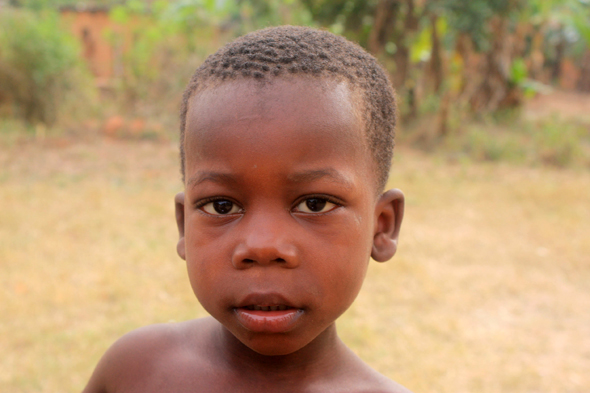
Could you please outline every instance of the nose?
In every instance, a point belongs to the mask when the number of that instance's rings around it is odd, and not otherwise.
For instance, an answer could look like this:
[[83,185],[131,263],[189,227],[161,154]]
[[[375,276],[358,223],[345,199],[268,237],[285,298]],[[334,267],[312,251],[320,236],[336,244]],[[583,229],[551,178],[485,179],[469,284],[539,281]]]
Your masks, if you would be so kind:
[[297,251],[297,247],[293,244],[292,234],[290,234],[286,224],[276,217],[275,218],[268,214],[263,217],[251,218],[242,221],[243,226],[239,229],[242,234],[242,239],[236,247],[232,256],[232,263],[235,268],[240,269],[245,269],[257,266],[277,265],[286,268],[296,268],[299,264],[299,256]]

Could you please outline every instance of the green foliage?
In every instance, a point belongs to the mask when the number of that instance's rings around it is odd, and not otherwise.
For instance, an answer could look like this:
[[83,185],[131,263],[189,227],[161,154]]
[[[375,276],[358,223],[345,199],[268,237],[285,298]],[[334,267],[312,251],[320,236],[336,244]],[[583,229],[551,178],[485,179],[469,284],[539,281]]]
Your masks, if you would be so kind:
[[488,24],[489,20],[495,16],[502,17],[510,17],[527,5],[523,0],[442,0],[442,7],[448,15],[450,19],[449,25],[453,27],[454,32],[459,33],[468,34],[472,39],[476,49],[480,51],[485,51],[489,49],[489,37]]
[[490,132],[490,130],[480,126],[474,126],[468,131],[463,144],[463,149],[474,159],[484,161],[497,161],[501,160],[521,162],[525,159],[526,153],[525,146],[517,135],[510,133],[498,133]]
[[[166,72],[175,76],[176,67],[186,62],[186,55],[195,49],[191,40],[181,33],[191,28],[193,24],[203,23],[205,16],[194,12],[186,12],[189,10],[187,2],[178,2],[173,4],[163,1],[155,1],[149,10],[145,2],[133,0],[110,8],[109,18],[118,25],[112,29],[106,31],[105,35],[119,54],[119,65],[116,69],[117,94],[127,111],[133,111],[140,103],[155,99],[153,94],[166,96],[165,91],[169,90],[170,84],[175,85],[175,78],[167,78]],[[192,30],[198,34],[199,30]]]
[[590,4],[585,4],[581,3],[579,6],[572,10],[571,15],[570,24],[575,28],[582,39],[585,42],[586,46],[590,46]]
[[[120,65],[117,75],[117,94],[126,110],[133,112],[141,111],[153,113],[150,103],[161,101],[165,99],[172,103],[175,98],[179,97],[185,83],[203,59],[229,39],[255,29],[273,25],[288,24],[312,24],[311,14],[295,0],[286,1],[272,0],[268,1],[256,0],[230,1],[208,0],[184,0],[174,1],[156,0],[148,6],[145,1],[129,0],[110,9],[110,19],[118,25],[106,33],[113,46],[120,49]],[[168,105],[159,109],[165,111],[173,107]]]
[[525,61],[521,57],[513,60],[510,71],[510,82],[516,85],[521,85],[525,81],[528,76],[528,72]]
[[[115,76],[110,93],[112,104],[104,113],[126,111],[133,116],[157,116],[164,113],[175,113],[178,99],[188,78],[206,56],[234,37],[262,27],[284,24],[319,26],[345,36],[373,50],[391,74],[398,91],[401,112],[418,116],[423,111],[446,115],[444,134],[451,133],[467,120],[474,93],[493,97],[505,91],[514,93],[501,103],[509,107],[519,106],[523,98],[547,89],[539,75],[545,75],[549,67],[558,64],[553,38],[570,40],[566,57],[571,55],[574,39],[578,55],[587,51],[590,44],[590,3],[586,0],[273,0],[152,0],[147,2],[136,0],[94,0],[91,5],[110,6],[110,19],[119,26],[106,33],[115,50]],[[75,81],[58,75],[72,75],[72,69],[79,69],[79,53],[73,40],[59,28],[55,11],[59,6],[76,4],[75,0],[10,0],[10,4],[22,7],[18,12],[9,9],[14,18],[5,15],[0,26],[0,77],[8,83],[0,83],[1,95],[10,95],[16,111],[33,122],[51,123],[62,101],[63,92],[75,90]],[[494,159],[505,156],[522,157],[522,152],[511,144],[524,138],[523,133],[497,138],[486,126],[463,134],[462,148],[483,159]],[[36,95],[45,98],[46,104],[29,104],[22,92],[52,90],[51,94]],[[577,154],[575,148],[557,148],[556,141],[545,156],[565,157]],[[532,49],[534,37],[545,39],[540,61],[544,69],[533,68],[533,51],[539,60],[539,45]],[[525,135],[529,143],[548,145],[551,133],[543,130],[542,136]],[[469,62],[475,52],[480,52],[480,64],[491,66],[474,68]],[[503,50],[498,43],[518,40],[523,44]],[[21,58],[28,57],[27,67],[18,65],[12,53],[18,53]],[[503,105],[481,106],[476,110],[495,111]],[[493,79],[493,83],[482,87],[469,84]],[[495,40],[492,31],[502,32],[506,39]],[[23,76],[26,69],[34,69],[28,79]],[[10,36],[8,31],[31,31]],[[556,162],[567,162],[567,158],[551,158]],[[19,50],[4,42],[16,42]],[[384,23],[380,15],[389,15]]]
[[314,20],[318,21],[322,25],[328,27],[333,33],[343,35],[360,43],[365,47],[373,25],[374,13],[379,0],[300,0],[310,12]]
[[25,10],[8,10],[0,14],[0,95],[7,97],[7,101],[13,105],[17,114],[31,124],[35,123],[54,124],[57,119],[60,105],[64,103],[67,95],[77,89],[77,78],[82,72],[77,43],[74,38],[60,27],[57,13],[47,11],[36,13]]
[[485,30],[487,20],[494,15],[487,1],[479,0],[472,1],[470,0],[445,0],[445,6],[450,18],[450,24],[456,32],[461,33],[469,34],[473,41],[477,49],[481,49],[487,46],[487,35]]
[[585,133],[586,139],[588,132],[584,128],[577,124],[549,121],[541,124],[532,132],[533,140],[533,145],[537,147],[537,157],[541,162],[552,165],[562,167],[568,166],[580,160],[583,156],[584,152],[581,144]]
[[521,13],[521,19],[534,25],[545,29],[546,38],[550,41],[558,41],[564,39],[568,41],[574,52],[583,53],[585,49],[590,46],[590,3],[585,0],[530,0],[527,7]]
[[314,25],[312,14],[307,8],[303,7],[299,1],[295,0],[244,0],[237,2],[228,2],[236,5],[235,9],[230,11],[237,35],[261,28],[286,24],[297,25]]
[[432,47],[432,43],[431,36],[432,32],[430,26],[428,26],[421,31],[416,37],[411,47],[410,54],[411,52],[410,58],[412,63],[418,63],[429,60],[431,55]]
[[533,122],[529,121],[513,120],[509,123],[501,124],[496,121],[469,125],[464,133],[457,133],[450,136],[445,142],[446,148],[456,154],[464,154],[473,159],[480,161],[505,161],[524,164],[540,164],[559,167],[578,166],[584,166],[590,164],[590,131],[585,125],[553,118]]
[[[9,3],[14,6],[26,8],[37,11],[50,9],[51,10],[55,10],[60,7],[65,6],[79,5],[81,2],[77,0],[9,0]],[[121,0],[93,0],[89,2],[82,2],[82,5],[92,4],[94,6],[112,6],[116,5],[121,4]]]

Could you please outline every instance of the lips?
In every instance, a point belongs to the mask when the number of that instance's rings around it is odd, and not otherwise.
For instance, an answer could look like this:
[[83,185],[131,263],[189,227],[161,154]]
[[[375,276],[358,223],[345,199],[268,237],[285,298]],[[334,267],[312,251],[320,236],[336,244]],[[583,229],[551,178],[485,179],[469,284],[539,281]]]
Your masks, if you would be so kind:
[[268,306],[250,305],[243,308],[245,308],[252,311],[266,311],[264,312],[273,311],[284,311],[288,309],[293,308],[292,307],[284,305],[280,304],[282,305]]
[[261,333],[285,333],[293,329],[304,312],[302,308],[296,306],[290,301],[280,294],[266,294],[254,293],[245,297],[234,310],[239,323],[246,329],[252,332]]

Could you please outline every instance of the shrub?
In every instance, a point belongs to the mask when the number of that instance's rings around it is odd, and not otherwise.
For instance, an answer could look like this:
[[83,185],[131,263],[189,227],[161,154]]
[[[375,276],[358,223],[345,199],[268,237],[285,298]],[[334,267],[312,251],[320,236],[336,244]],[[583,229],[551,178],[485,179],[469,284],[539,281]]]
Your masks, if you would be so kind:
[[583,127],[569,123],[549,121],[541,124],[537,131],[534,135],[535,139],[535,144],[537,147],[539,160],[544,163],[556,166],[563,167],[567,166],[579,160],[583,155],[583,151],[582,147],[583,141],[584,131]]
[[493,161],[505,160],[515,162],[520,162],[524,160],[526,154],[524,141],[516,133],[504,132],[500,132],[487,128],[481,128],[476,126],[472,126],[465,136],[464,143],[464,149],[469,155],[478,160]]
[[38,13],[22,9],[8,9],[0,12],[0,96],[4,97],[8,103],[13,105],[13,112],[31,124],[40,123],[50,126],[57,120],[60,107],[69,93],[76,89],[76,75],[80,74],[81,62],[78,55],[78,47],[74,37],[60,27],[58,15],[54,12],[45,11]]

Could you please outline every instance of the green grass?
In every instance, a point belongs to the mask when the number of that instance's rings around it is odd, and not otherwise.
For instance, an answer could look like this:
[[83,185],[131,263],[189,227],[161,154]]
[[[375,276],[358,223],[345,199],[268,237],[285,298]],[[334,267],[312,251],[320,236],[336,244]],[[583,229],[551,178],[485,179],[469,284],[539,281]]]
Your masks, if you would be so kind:
[[581,166],[590,167],[590,126],[570,121],[560,121],[556,119],[549,119],[535,122],[522,120],[514,122],[508,127],[500,127],[496,124],[476,124],[469,125],[464,133],[452,136],[447,144],[451,151],[462,152],[479,161],[507,161],[515,163],[542,164],[558,167]]
[[[558,97],[554,100],[547,97],[547,112],[531,114],[532,110],[525,107],[518,110],[508,110],[491,115],[487,115],[475,120],[454,111],[448,120],[447,134],[443,136],[439,135],[440,120],[428,106],[418,119],[402,128],[399,138],[403,144],[408,144],[425,151],[434,152],[455,160],[459,159],[480,162],[506,162],[527,166],[545,166],[563,168],[569,167],[578,168],[590,168],[590,120],[584,112],[585,107],[575,109],[576,113],[565,116],[551,109],[555,104],[567,105],[566,99]],[[568,100],[575,100],[576,96],[565,95]]]
[[[590,392],[590,258],[590,197],[587,191],[590,178],[588,171],[458,160],[454,162],[401,148],[397,154],[390,185],[405,190],[407,201],[399,254],[387,264],[372,263],[363,290],[354,305],[339,321],[339,332],[350,347],[375,368],[417,392]],[[153,323],[205,316],[191,291],[183,262],[175,255],[176,232],[172,198],[180,189],[176,143],[102,139],[74,140],[46,138],[0,144],[0,310],[0,392],[76,392],[82,389],[100,356],[113,341],[131,329]]]

